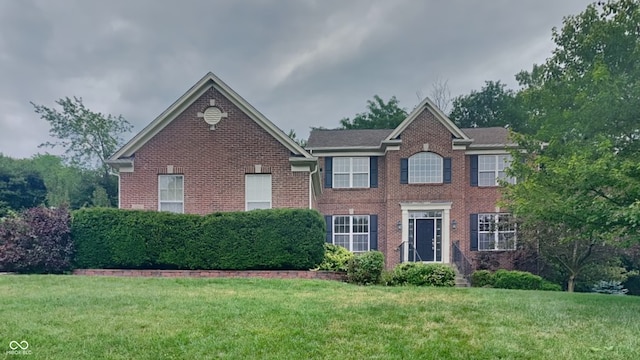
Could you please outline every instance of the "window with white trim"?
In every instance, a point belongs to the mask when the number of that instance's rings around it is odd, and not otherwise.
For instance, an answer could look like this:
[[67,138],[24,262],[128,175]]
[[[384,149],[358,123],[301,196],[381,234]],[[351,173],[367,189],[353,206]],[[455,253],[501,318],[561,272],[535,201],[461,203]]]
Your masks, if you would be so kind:
[[245,174],[245,210],[264,209],[270,209],[272,206],[272,179],[271,174]]
[[184,175],[158,175],[158,182],[159,202],[158,211],[165,211],[177,213],[184,213]]
[[507,213],[491,213],[487,214],[478,214],[478,250],[482,251],[503,250],[515,250],[516,246],[516,225],[513,216]]
[[333,157],[333,188],[368,188],[370,185],[370,161],[369,157]]
[[408,183],[443,183],[443,159],[440,155],[430,152],[420,152],[408,158]]
[[333,216],[333,244],[345,247],[347,249],[353,252],[365,252],[370,250],[370,242],[369,219],[369,215],[354,215],[350,216]]
[[498,186],[500,180],[505,181],[511,184],[515,184],[515,178],[507,175],[505,170],[509,167],[512,160],[511,154],[502,154],[498,155],[478,155],[478,186]]

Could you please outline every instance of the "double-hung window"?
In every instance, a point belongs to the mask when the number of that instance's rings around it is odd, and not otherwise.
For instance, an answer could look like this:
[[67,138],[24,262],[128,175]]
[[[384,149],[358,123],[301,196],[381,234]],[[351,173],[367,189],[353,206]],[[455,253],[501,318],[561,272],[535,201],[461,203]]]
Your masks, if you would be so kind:
[[501,250],[514,250],[516,246],[516,225],[512,215],[507,213],[489,213],[485,214],[478,214],[478,250],[482,251]]
[[370,185],[370,161],[369,157],[333,157],[333,188],[368,188]]
[[272,206],[272,179],[271,174],[245,174],[245,210],[264,209],[270,209]]
[[408,158],[408,184],[433,183],[443,183],[443,159],[440,155],[430,152],[420,152]]
[[333,216],[333,244],[345,247],[347,249],[353,252],[365,252],[370,250],[370,228],[369,223],[370,217],[367,215],[353,215],[349,216]]
[[184,175],[159,175],[158,180],[159,202],[159,211],[165,211],[177,213],[184,213]]
[[506,170],[509,166],[512,160],[511,155],[505,154],[499,155],[478,155],[478,186],[498,186],[500,180],[505,181],[512,184],[515,183],[515,178],[511,177],[506,174]]

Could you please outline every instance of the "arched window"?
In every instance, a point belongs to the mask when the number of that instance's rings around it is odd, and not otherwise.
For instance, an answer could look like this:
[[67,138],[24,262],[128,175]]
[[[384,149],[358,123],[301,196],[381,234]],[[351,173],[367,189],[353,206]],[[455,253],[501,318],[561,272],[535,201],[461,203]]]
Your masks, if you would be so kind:
[[430,152],[421,152],[416,154],[415,154],[408,159],[408,183],[443,183],[443,158],[437,154]]

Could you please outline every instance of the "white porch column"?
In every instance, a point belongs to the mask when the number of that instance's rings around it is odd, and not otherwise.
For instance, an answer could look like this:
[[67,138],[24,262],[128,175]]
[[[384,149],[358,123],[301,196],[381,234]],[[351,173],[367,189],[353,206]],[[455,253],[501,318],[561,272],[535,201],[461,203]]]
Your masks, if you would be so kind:
[[409,211],[406,209],[402,209],[402,244],[404,245],[402,249],[403,253],[402,254],[402,259],[403,263],[408,261],[409,252],[408,245],[409,247],[408,241],[409,229],[408,231]]
[[451,245],[450,236],[450,208],[444,208],[443,213],[442,236],[442,259],[443,263],[450,263],[450,249]]

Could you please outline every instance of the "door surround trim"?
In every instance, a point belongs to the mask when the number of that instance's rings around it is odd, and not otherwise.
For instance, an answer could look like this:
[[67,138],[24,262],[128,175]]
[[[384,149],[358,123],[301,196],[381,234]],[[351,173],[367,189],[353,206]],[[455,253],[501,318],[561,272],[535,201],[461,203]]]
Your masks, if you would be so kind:
[[[421,202],[401,202],[400,206],[402,214],[402,243],[408,243],[409,235],[408,224],[409,226],[409,211],[442,211],[442,259],[441,263],[450,263],[450,250],[451,246],[450,237],[450,213],[452,205],[452,202],[448,201],[425,201]],[[408,262],[409,255],[408,246],[404,246],[402,257],[404,262]]]

